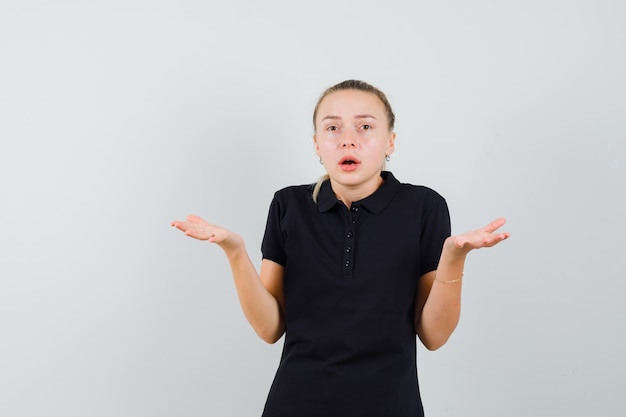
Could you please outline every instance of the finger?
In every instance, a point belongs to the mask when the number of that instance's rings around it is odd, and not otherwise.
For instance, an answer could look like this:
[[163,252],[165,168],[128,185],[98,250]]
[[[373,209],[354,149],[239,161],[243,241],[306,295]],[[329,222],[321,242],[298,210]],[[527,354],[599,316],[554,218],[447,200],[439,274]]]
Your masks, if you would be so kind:
[[490,223],[489,225],[484,228],[484,231],[488,233],[492,233],[506,223],[506,219],[504,218],[498,218]]
[[187,219],[188,222],[193,223],[206,223],[203,219],[198,216],[194,215],[188,215],[186,219]]
[[185,235],[192,238],[199,240],[208,240],[210,236],[207,235],[201,231],[192,229],[189,229],[184,231]]
[[499,243],[507,239],[510,235],[509,233],[499,233],[501,234],[496,234],[492,235],[493,237],[489,242],[487,246],[492,247],[490,246],[494,246]]
[[170,225],[180,230],[184,231],[185,229],[185,223],[180,221],[173,221]]
[[462,239],[458,238],[455,243],[455,244],[458,248],[462,248],[469,242],[466,239]]

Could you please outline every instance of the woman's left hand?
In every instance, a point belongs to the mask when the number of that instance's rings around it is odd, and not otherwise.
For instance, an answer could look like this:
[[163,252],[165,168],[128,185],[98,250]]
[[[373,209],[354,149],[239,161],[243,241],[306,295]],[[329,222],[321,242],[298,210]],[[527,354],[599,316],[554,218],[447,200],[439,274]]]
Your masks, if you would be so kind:
[[510,237],[510,233],[504,232],[497,233],[495,232],[507,222],[504,218],[498,218],[485,227],[456,236],[451,236],[448,241],[453,244],[453,248],[464,254],[474,249],[478,249],[486,247],[491,247]]

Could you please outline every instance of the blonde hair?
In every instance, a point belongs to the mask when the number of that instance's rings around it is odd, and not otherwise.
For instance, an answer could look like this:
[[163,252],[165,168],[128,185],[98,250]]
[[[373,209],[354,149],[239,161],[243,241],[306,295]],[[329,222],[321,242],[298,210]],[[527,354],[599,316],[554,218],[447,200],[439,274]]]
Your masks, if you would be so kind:
[[317,203],[317,201],[322,184],[327,180],[331,179],[330,178],[328,174],[326,174],[321,177],[318,180],[315,185],[313,189],[312,197],[314,202]]
[[[373,94],[381,101],[387,114],[388,124],[388,129],[390,132],[393,130],[395,122],[395,117],[390,104],[385,94],[377,88],[365,82],[358,80],[347,80],[326,89],[319,98],[313,112],[313,122],[314,132],[316,132],[316,119],[321,102],[330,94],[335,92],[347,90],[355,90]],[[326,174],[319,178],[314,187],[312,195],[313,201],[317,203],[317,199],[322,185],[325,181],[330,179],[329,175]],[[385,169],[385,163],[381,169]]]

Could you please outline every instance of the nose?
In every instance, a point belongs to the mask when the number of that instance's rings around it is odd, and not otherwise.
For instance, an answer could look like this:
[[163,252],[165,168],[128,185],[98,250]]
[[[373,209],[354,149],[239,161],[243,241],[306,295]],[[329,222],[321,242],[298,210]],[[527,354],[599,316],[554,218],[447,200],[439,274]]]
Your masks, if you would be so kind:
[[356,145],[356,140],[354,132],[348,129],[344,134],[342,138],[342,147],[355,147]]

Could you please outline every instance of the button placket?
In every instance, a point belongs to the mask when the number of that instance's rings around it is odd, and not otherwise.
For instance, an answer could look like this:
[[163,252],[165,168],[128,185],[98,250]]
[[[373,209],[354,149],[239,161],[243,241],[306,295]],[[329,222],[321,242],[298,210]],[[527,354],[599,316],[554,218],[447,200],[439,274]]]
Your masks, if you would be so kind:
[[354,245],[355,239],[355,232],[357,220],[357,215],[359,211],[359,207],[352,206],[345,215],[345,221],[344,260],[343,267],[344,275],[352,275],[353,273]]

